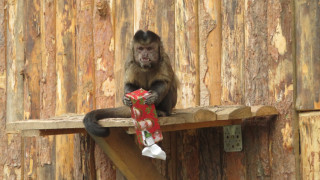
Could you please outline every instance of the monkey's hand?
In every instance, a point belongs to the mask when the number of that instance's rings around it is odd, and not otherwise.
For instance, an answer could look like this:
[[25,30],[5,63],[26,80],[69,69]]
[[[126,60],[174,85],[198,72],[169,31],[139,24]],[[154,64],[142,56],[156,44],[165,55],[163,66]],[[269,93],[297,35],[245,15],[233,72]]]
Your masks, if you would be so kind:
[[154,104],[156,104],[157,101],[159,96],[157,92],[155,91],[150,90],[149,92],[148,90],[149,94],[150,95],[147,95],[145,100],[145,104],[149,105]]
[[133,105],[130,98],[124,95],[123,97],[123,101],[124,105],[131,107]]

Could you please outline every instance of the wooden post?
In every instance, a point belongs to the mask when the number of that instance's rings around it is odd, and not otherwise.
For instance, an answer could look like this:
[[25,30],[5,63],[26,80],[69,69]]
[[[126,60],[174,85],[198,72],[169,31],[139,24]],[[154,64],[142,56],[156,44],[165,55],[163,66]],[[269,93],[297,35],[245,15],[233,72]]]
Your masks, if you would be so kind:
[[[82,0],[80,1],[76,1],[77,19],[76,48],[77,70],[78,68],[77,77],[77,94],[77,113],[86,113],[94,108],[95,76],[95,65],[93,57],[94,55],[93,28],[93,0]],[[82,158],[75,158],[75,163],[82,164],[81,169],[76,169],[75,175],[75,179],[81,179],[79,178],[90,179],[96,179],[95,163],[94,158],[94,148],[95,144],[88,134],[78,134],[74,137],[76,137],[75,147],[79,154],[75,153],[75,156],[79,155]]]
[[[56,3],[56,71],[57,75],[56,108],[56,115],[60,115],[64,113],[71,112],[76,112],[77,102],[76,104],[77,96],[77,77],[76,72],[77,72],[75,52],[75,26],[76,14],[75,1],[57,0]],[[76,166],[80,166],[82,164],[75,164],[74,158],[74,154],[78,155],[80,154],[75,153],[74,141],[75,141],[74,135],[56,135],[56,157],[56,171],[55,177],[58,179],[74,179],[74,173],[77,168]]]
[[[6,123],[13,122],[23,119],[23,85],[24,63],[24,51],[25,47],[24,38],[24,29],[25,17],[18,14],[24,14],[25,6],[25,0],[19,0],[17,1],[11,1],[11,3],[7,2],[7,18],[6,47],[6,69],[7,73],[6,96]],[[7,143],[6,161],[8,162],[5,166],[6,168],[3,173],[5,179],[14,178],[22,178],[23,166],[22,158],[21,153],[21,137],[17,134],[9,134],[7,138],[11,140],[5,143]]]
[[206,0],[199,0],[199,27],[200,47],[199,51],[200,55],[200,105],[221,105],[221,58],[222,32],[221,9],[221,0],[216,0],[212,1]]
[[319,26],[320,10],[319,0],[309,1],[297,0],[293,2],[295,2],[296,35],[296,49],[297,83],[297,95],[296,106],[297,110],[305,111],[306,110],[320,110],[320,91],[319,93],[320,85],[320,50],[320,30]]
[[[97,0],[99,1],[94,1],[93,22],[93,30],[94,52],[94,58],[95,66],[94,70],[95,74],[94,82],[95,90],[94,109],[113,107],[115,106],[115,98],[117,90],[116,86],[116,82],[114,69],[115,63],[115,53],[114,55],[115,47],[115,26],[114,28],[115,1]],[[97,179],[116,179],[116,171],[113,163],[97,144],[95,147],[95,159]]]

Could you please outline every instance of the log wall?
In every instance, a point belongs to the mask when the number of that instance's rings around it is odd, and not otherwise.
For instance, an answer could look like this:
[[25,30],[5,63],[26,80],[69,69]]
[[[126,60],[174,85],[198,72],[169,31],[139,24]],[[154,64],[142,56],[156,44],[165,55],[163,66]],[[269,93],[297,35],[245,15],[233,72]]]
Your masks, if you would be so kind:
[[[167,161],[153,160],[156,167],[168,179],[290,179],[299,178],[299,141],[297,140],[298,122],[294,115],[295,108],[300,111],[319,110],[319,50],[319,22],[312,17],[319,16],[319,0],[308,2],[302,0],[294,1],[287,0],[263,1],[176,0],[143,0],[139,1],[115,0],[32,0],[0,0],[0,175],[0,179],[80,179],[125,179],[99,147],[86,134],[61,135],[42,137],[22,137],[14,132],[6,133],[4,124],[20,120],[46,118],[67,113],[85,113],[93,109],[118,106],[122,104],[123,80],[123,67],[133,33],[139,29],[154,31],[160,35],[175,71],[181,83],[180,87],[177,108],[193,107],[199,105],[231,105],[235,104],[252,106],[261,104],[275,106],[281,114],[275,119],[261,118],[245,123],[242,128],[244,149],[240,152],[226,153],[223,149],[223,134],[221,128],[212,128],[164,133],[164,140],[161,144],[169,156]],[[316,135],[315,131],[302,136],[305,144],[310,145],[309,139]],[[302,164],[314,152],[310,150],[302,154]],[[308,126],[305,117],[299,128]],[[303,176],[311,169],[301,170]]]

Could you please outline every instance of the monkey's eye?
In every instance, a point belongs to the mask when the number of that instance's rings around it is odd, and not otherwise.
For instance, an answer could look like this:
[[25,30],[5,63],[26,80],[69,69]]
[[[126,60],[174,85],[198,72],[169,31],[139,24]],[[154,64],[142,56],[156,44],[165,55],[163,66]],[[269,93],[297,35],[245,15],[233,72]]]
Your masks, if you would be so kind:
[[143,47],[138,47],[138,50],[142,51],[143,49]]
[[153,49],[152,47],[147,47],[148,52],[149,51]]

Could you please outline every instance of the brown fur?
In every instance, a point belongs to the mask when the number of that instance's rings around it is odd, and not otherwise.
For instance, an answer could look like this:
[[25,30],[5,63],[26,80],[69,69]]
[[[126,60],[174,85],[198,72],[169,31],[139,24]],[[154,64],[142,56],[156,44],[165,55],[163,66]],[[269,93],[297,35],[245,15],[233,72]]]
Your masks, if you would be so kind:
[[[124,93],[126,94],[138,89],[142,88],[150,92],[151,94],[146,100],[146,104],[155,104],[159,116],[163,116],[168,115],[172,112],[172,108],[176,105],[177,99],[177,90],[178,82],[173,70],[168,56],[165,52],[159,36],[150,31],[145,32],[143,31],[138,31],[135,35],[132,42],[131,49],[126,62],[125,65]],[[118,108],[110,108],[91,111],[85,117],[83,121],[88,132],[97,136],[108,136],[110,129],[101,127],[98,123],[98,119],[109,118],[114,118],[121,117],[125,118],[130,117],[130,109],[125,106]],[[131,101],[124,95],[123,101],[126,106],[131,106]],[[144,50],[136,49],[140,46],[143,46]],[[158,44],[157,46],[153,45],[154,41]],[[144,58],[150,61],[143,61]],[[151,47],[147,51],[147,47]]]

